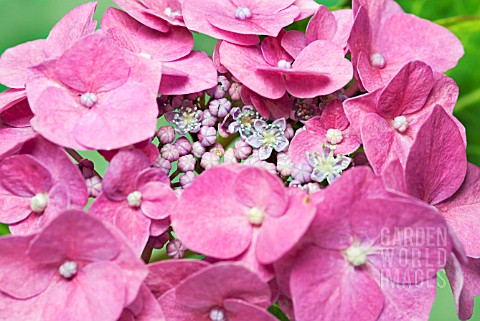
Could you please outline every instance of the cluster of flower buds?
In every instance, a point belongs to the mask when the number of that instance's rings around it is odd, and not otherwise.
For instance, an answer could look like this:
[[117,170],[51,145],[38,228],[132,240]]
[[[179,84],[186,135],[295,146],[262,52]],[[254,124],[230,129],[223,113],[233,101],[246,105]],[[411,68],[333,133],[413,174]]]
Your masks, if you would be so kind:
[[[0,223],[7,224],[12,235],[0,238],[0,320],[91,321],[206,321],[427,320],[434,300],[437,272],[445,268],[455,297],[459,319],[472,317],[474,296],[480,295],[480,248],[477,241],[480,229],[480,168],[467,162],[465,130],[452,114],[458,95],[458,85],[443,73],[455,66],[464,53],[460,41],[445,28],[404,12],[393,0],[353,0],[352,9],[332,11],[312,0],[140,0],[114,0],[123,10],[108,8],[99,27],[92,19],[97,3],[84,4],[67,14],[52,30],[47,39],[29,42],[7,50],[0,58],[0,83],[10,88],[0,95]],[[195,50],[192,30],[218,39],[213,57]],[[109,163],[106,171],[98,174],[94,162],[79,155],[81,150],[95,151]],[[294,22],[311,17],[305,32],[284,29]]]

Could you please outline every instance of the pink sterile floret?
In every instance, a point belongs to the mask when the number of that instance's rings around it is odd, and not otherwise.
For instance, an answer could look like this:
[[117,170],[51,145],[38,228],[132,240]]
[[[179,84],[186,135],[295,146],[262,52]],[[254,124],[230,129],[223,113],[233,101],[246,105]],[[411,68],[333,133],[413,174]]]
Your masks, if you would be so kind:
[[[428,117],[436,105],[440,105],[448,114],[452,114],[458,95],[458,87],[453,80],[442,74],[433,72],[431,67],[422,62],[416,61],[407,64],[392,78],[386,86],[368,94],[349,99],[343,103],[345,112],[353,128],[362,139],[366,154],[372,167],[377,173],[381,173],[392,160],[399,159],[401,163],[405,164],[407,155],[417,135],[418,130]],[[459,128],[464,132],[463,126],[457,121]]]
[[94,32],[97,22],[92,20],[97,3],[93,2],[79,6],[68,13],[52,28],[47,39],[37,40],[25,43],[9,49],[4,52],[0,59],[0,83],[11,88],[24,88],[27,80],[30,73],[29,68],[41,63],[48,59],[52,59],[60,57],[64,51],[71,47],[81,38]]
[[0,162],[0,211],[0,222],[10,225],[11,234],[21,235],[34,234],[44,227],[64,210],[72,207],[82,209],[87,202],[88,196],[86,185],[80,172],[61,148],[48,142],[42,138],[37,138],[25,143],[19,154],[7,158]]
[[[307,196],[302,193],[290,195],[280,179],[267,171],[259,168],[243,165],[229,164],[210,169],[201,174],[182,194],[178,204],[171,216],[173,226],[176,234],[189,249],[219,259],[238,259],[245,262],[253,269],[261,269],[263,265],[271,264],[290,250],[303,235],[313,216],[314,209],[311,205]],[[263,277],[269,279],[268,273],[264,273]],[[220,194],[222,199],[218,200]]]
[[141,57],[148,69],[161,70],[162,79],[158,90],[160,94],[169,95],[177,95],[194,93],[211,88],[217,84],[217,73],[211,59],[204,52],[193,51],[193,37],[187,29],[172,26],[168,32],[163,33],[142,25],[124,12],[113,8],[109,8],[102,19],[101,28],[105,30],[109,39],[120,47]]
[[370,1],[366,0],[353,0],[353,9],[355,18],[348,44],[352,57],[352,62],[355,67],[359,80],[365,89],[370,92],[383,86],[408,62],[414,60],[423,61],[431,66],[436,72],[444,72],[454,67],[464,53],[463,46],[457,37],[447,29],[427,20],[422,19],[410,14],[405,14],[398,4],[391,0]]
[[190,30],[200,32],[219,39],[242,45],[256,45],[259,41],[257,35],[277,36],[281,29],[290,24],[299,16],[300,12],[299,8],[294,5],[295,0],[278,0],[274,1],[252,0],[236,0],[232,1],[212,0],[205,0],[200,2],[195,0],[183,0],[182,6],[185,23]]
[[117,236],[117,232],[112,231],[94,218],[78,210],[70,210],[64,212],[50,223],[45,229],[35,236],[11,236],[0,238],[0,247],[2,255],[0,257],[0,293],[4,294],[8,304],[0,304],[0,315],[7,315],[13,320],[92,321],[116,321],[120,316],[124,308],[133,302],[148,271],[142,262],[134,256],[129,247]]
[[[331,93],[341,88],[352,79],[352,65],[344,56],[343,50],[337,45],[330,41],[320,40],[314,42],[305,47],[295,60],[279,45],[280,37],[274,38],[266,38],[261,46],[242,46],[224,42],[220,45],[220,61],[236,78],[249,88],[262,96],[272,99],[278,99],[285,95],[286,91],[298,98],[310,98]],[[318,57],[323,57],[319,61]]]
[[289,149],[289,156],[291,160],[297,163],[301,162],[305,163],[306,152],[321,152],[323,144],[330,145],[336,155],[340,154],[345,155],[352,153],[359,148],[361,141],[350,125],[344,111],[341,100],[333,100],[326,107],[321,116],[317,116],[312,118],[305,123],[305,130],[298,132],[291,142]]
[[[293,302],[296,320],[302,321],[319,320],[392,320],[401,315],[405,317],[399,320],[427,319],[435,297],[435,278],[437,271],[443,268],[452,246],[445,222],[435,209],[412,198],[391,197],[379,184],[379,180],[368,168],[361,167],[350,170],[322,193],[312,195],[312,202],[317,204],[317,213],[308,233],[310,241],[306,240],[298,251],[296,256],[291,256],[287,266],[291,271],[288,283],[288,274],[280,273],[279,284],[288,284]],[[427,243],[421,233],[428,229],[434,233],[430,236],[436,241]]]
[[150,168],[151,162],[140,150],[133,149],[119,151],[111,161],[102,183],[102,191],[90,208],[90,213],[102,220],[117,226],[124,234],[135,252],[140,255],[147,242],[150,235],[157,236],[166,231],[170,225],[168,217],[178,197],[170,187],[170,181],[163,171],[157,168]]
[[[189,275],[182,273],[185,278],[180,282],[173,282],[174,287],[163,294],[159,299],[160,304],[167,320],[172,321],[188,321],[192,320],[201,321],[248,321],[252,320],[261,321],[273,321],[277,319],[265,310],[271,303],[271,294],[269,286],[260,280],[257,275],[238,263],[217,263],[203,268]],[[185,265],[191,270],[191,263],[187,262],[172,263],[175,267],[185,271],[181,265]],[[168,266],[170,262],[163,264]]]
[[79,149],[101,149],[108,150],[130,145],[152,137],[155,132],[158,109],[156,102],[156,92],[150,88],[158,88],[161,73],[152,73],[136,68],[137,60],[127,59],[121,50],[111,43],[102,31],[83,38],[70,48],[57,60],[50,60],[34,68],[34,74],[27,82],[27,96],[35,116],[32,120],[32,127],[49,140],[59,145]]

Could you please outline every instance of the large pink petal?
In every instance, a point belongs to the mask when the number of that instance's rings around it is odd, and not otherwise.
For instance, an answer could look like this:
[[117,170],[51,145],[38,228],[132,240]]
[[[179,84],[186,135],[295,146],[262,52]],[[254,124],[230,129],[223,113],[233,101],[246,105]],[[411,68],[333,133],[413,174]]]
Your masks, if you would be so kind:
[[37,295],[45,290],[48,286],[58,269],[42,264],[26,255],[28,247],[33,236],[22,237],[18,236],[7,236],[0,239],[0,248],[2,255],[0,255],[0,266],[2,267],[0,273],[0,291],[20,299],[25,299]]
[[97,262],[88,265],[80,269],[77,275],[71,280],[61,280],[44,293],[47,303],[42,308],[41,314],[43,320],[61,320],[82,321],[115,320],[120,316],[124,306],[125,294],[125,283],[128,281],[121,276],[121,269],[113,263],[109,262]]
[[[268,216],[260,228],[256,248],[256,255],[260,263],[265,264],[271,264],[278,260],[294,247],[307,230],[316,213],[316,206],[312,203],[307,195],[295,194],[290,197],[288,206],[285,214],[279,217],[274,217]],[[288,237],[282,237],[288,234]]]
[[109,92],[95,106],[82,116],[76,125],[73,132],[75,139],[81,144],[93,149],[111,150],[123,147],[140,142],[153,137],[156,127],[156,119],[158,112],[158,107],[151,91],[146,86],[136,83],[128,83],[123,86]]
[[309,22],[306,31],[306,39],[308,43],[318,40],[333,40],[334,37],[337,30],[337,23],[334,16],[325,6],[321,5],[316,12]]
[[313,15],[318,8],[319,4],[313,0],[297,0],[292,4],[296,6],[300,9],[300,14],[296,17],[295,21],[302,20]]
[[140,209],[134,209],[128,206],[125,201],[121,203],[123,204],[117,207],[115,214],[114,225],[123,233],[132,249],[137,256],[140,256],[147,243],[150,233],[151,220],[142,213]]
[[81,94],[90,92],[96,94],[99,92],[110,91],[119,87],[127,81],[130,70],[129,66],[124,59],[121,50],[109,41],[105,34],[99,33],[84,37],[64,53],[58,61],[56,67],[56,74],[63,83],[80,92]]
[[13,195],[9,192],[0,187],[0,222],[4,224],[12,224],[23,220],[31,214],[30,200],[29,198]]
[[183,280],[204,268],[205,268],[209,265],[207,262],[199,260],[192,260],[186,259],[184,260],[169,260],[157,262],[148,265],[149,270],[149,274],[145,282],[147,286],[157,298],[161,296],[169,290],[177,287]]
[[[147,12],[166,21],[170,24],[174,26],[180,26],[185,27],[182,14],[170,16],[165,13],[168,7],[174,12],[179,11],[181,12],[182,8],[181,4],[183,0],[166,0],[162,1],[152,0],[141,0],[147,8]],[[169,27],[172,28],[172,26]]]
[[[263,118],[275,120],[281,118],[289,118],[291,111],[291,103],[290,99],[287,94],[279,99],[269,99],[261,96],[249,89],[245,85],[242,88],[242,95],[248,95],[251,102]],[[245,93],[248,91],[248,94]]]
[[467,173],[464,181],[462,185],[453,196],[440,203],[436,206],[444,216],[448,224],[454,231],[461,241],[465,249],[467,255],[471,257],[480,257],[480,245],[477,241],[478,233],[480,229],[480,169],[476,166],[469,163],[467,169]]
[[224,301],[223,304],[225,308],[225,313],[229,320],[236,321],[249,321],[253,320],[258,321],[277,321],[278,319],[274,316],[264,309],[262,309],[256,305],[243,300],[238,299],[234,298],[229,298]]
[[[0,113],[2,114],[7,110],[24,99],[26,98],[26,91],[23,89],[8,89],[0,93]],[[3,120],[3,114],[2,116],[1,114],[2,118]]]
[[184,304],[194,308],[200,309],[207,307],[221,306],[224,300],[230,298],[238,298],[265,308],[270,305],[270,298],[271,294],[270,289],[266,283],[262,282],[256,274],[250,271],[240,264],[226,262],[224,263],[218,263],[205,268],[187,278],[176,287],[176,294],[178,299],[181,299]]
[[258,208],[265,211],[267,215],[276,217],[284,215],[288,202],[288,198],[287,191],[282,181],[267,171],[256,167],[248,167],[243,170],[240,173],[232,183],[234,187],[234,192],[237,202],[245,206],[249,209],[254,208]]
[[457,101],[459,94],[459,88],[453,79],[441,73],[434,72],[434,81],[432,89],[426,102],[424,108],[417,113],[420,117],[422,111],[430,111],[436,104],[440,105],[450,114],[452,113]]
[[290,144],[288,151],[290,159],[295,163],[306,163],[306,152],[318,152],[322,150],[322,143],[326,143],[325,136],[325,130],[322,135],[321,133],[309,130],[304,130],[295,135]]
[[148,158],[139,149],[132,149],[128,150],[123,150],[119,152],[113,157],[105,174],[102,184],[102,189],[109,199],[117,201],[126,201],[128,194],[134,191],[136,187],[135,184],[138,174],[150,165]]
[[289,62],[293,62],[292,58],[281,46],[281,40],[285,33],[286,32],[282,32],[276,37],[267,37],[262,41],[261,46],[262,53],[264,58],[267,63],[273,66],[277,65],[279,61],[284,60]]
[[[252,236],[252,226],[249,222],[246,212],[247,208],[237,201],[233,192],[233,181],[238,174],[224,167],[217,167],[201,174],[194,181],[182,194],[177,206],[171,216],[173,229],[177,235],[187,247],[193,251],[217,258],[225,259],[235,257],[245,251],[250,244]],[[224,196],[220,202],[205,195],[220,195]]]
[[29,155],[16,155],[3,160],[0,164],[0,183],[8,191],[15,195],[25,197],[32,197],[39,193],[47,193],[53,184],[52,177],[48,170],[33,157]]
[[[318,40],[307,46],[298,56],[292,66],[292,71],[306,71],[307,75],[286,74],[286,82],[288,92],[296,97],[309,98],[321,95],[327,95],[345,86],[353,78],[353,70],[350,61],[344,58],[343,49],[332,42],[328,41]],[[319,55],[325,58],[320,60],[314,58]],[[317,73],[322,75],[315,75]]]
[[[331,129],[336,129],[343,130],[345,129],[350,125],[344,111],[343,103],[339,100],[334,100],[326,106],[320,117],[321,121],[320,120],[321,127],[327,130],[333,128]],[[314,130],[313,126],[309,125],[314,121],[312,121],[315,117],[308,121],[307,121],[306,125],[307,129]]]
[[162,70],[164,72],[160,86],[159,93],[166,95],[177,95],[194,93],[214,87],[217,83],[217,72],[211,59],[203,52],[193,51],[188,55],[180,59],[168,62],[165,62],[161,65],[176,70],[177,70],[187,75],[186,77],[174,75],[170,75],[168,71]]
[[30,74],[29,67],[42,63],[46,58],[43,51],[45,44],[45,40],[36,40],[34,41],[28,42],[6,50],[0,58],[0,83],[11,88],[25,88],[26,81]]
[[419,61],[414,61],[405,65],[390,81],[387,86],[383,89],[378,101],[377,110],[383,117],[393,119],[397,116],[413,113],[422,108],[426,102],[434,82],[433,73],[431,67],[424,63]]
[[335,43],[341,46],[346,53],[348,51],[347,42],[351,32],[353,24],[353,14],[352,10],[348,9],[343,10],[336,10],[332,12],[336,20],[337,26],[337,31],[334,36],[331,40]]
[[440,106],[436,106],[429,118],[419,130],[405,166],[406,174],[406,184],[410,194],[425,201],[430,204],[434,205],[446,199],[455,193],[462,184],[467,171],[467,163],[465,151],[465,147],[462,136],[457,127],[450,117]]
[[378,91],[347,99],[343,104],[345,113],[352,127],[360,137],[362,125],[365,115],[371,113],[377,113],[376,106],[381,92],[379,89]]
[[377,319],[381,312],[384,304],[384,299],[380,288],[367,272],[349,266],[340,252],[325,250],[314,247],[308,247],[298,258],[293,268],[291,278],[291,289],[294,303],[295,319],[308,321],[333,320],[353,320],[372,321]]
[[166,320],[173,321],[183,321],[187,320],[204,321],[211,321],[211,318],[209,316],[210,309],[206,307],[200,310],[194,307],[191,307],[183,303],[181,299],[177,297],[176,289],[171,289],[164,294],[159,298],[159,302],[163,312]]
[[300,31],[296,30],[289,30],[283,35],[281,42],[282,47],[295,59],[300,53],[308,44],[304,33]]
[[167,218],[169,216],[177,202],[177,197],[176,193],[172,190],[170,186],[165,184],[152,182],[146,185],[140,190],[142,194],[142,198],[141,209],[144,214],[148,217],[152,219],[158,220]]
[[20,128],[30,127],[30,120],[32,119],[33,115],[27,100],[25,96],[24,99],[20,101],[6,110],[0,114],[0,121],[11,127]]
[[22,128],[14,128],[1,124],[0,125],[0,139],[2,143],[0,146],[0,160],[8,156],[18,152],[22,147],[25,142],[37,136],[37,134],[30,127]]
[[139,1],[123,0],[114,0],[114,3],[123,9],[131,16],[144,24],[149,27],[162,32],[168,32],[169,28],[169,24],[164,20],[153,14],[148,10],[143,3]]
[[97,4],[96,2],[90,2],[77,7],[65,15],[51,30],[45,44],[45,55],[49,58],[56,58],[61,56],[64,52],[75,44],[79,40],[83,37],[93,33],[95,30],[97,23],[96,21],[92,20]]
[[405,63],[412,60],[420,60],[430,65],[435,71],[444,72],[454,67],[457,63],[464,53],[463,47],[459,39],[451,32],[445,28],[427,20],[411,15],[403,14],[393,16],[387,20],[382,28],[376,41],[379,47],[380,53],[384,54],[387,58],[385,63],[389,63],[388,56],[394,57],[393,59],[400,59]]
[[[121,319],[118,321],[126,321],[130,320],[139,321],[155,321],[164,320],[163,313],[159,304],[157,300],[146,286],[143,284],[137,297],[142,301],[141,311],[135,311],[133,319]],[[128,307],[128,311],[132,311]]]
[[69,210],[64,212],[47,226],[41,233],[37,234],[32,241],[28,252],[28,256],[40,263],[56,263],[66,259],[75,260],[79,260],[98,261],[111,259],[118,255],[120,246],[118,241],[101,222],[81,211],[77,210]]
[[257,71],[258,68],[265,67],[271,67],[264,59],[260,48],[251,46],[251,47],[238,46],[227,42],[222,42],[220,49],[220,55],[221,63],[238,79],[249,88],[255,88],[255,91],[262,96],[273,99],[280,99],[286,92],[285,82],[281,74],[274,72],[267,72]]

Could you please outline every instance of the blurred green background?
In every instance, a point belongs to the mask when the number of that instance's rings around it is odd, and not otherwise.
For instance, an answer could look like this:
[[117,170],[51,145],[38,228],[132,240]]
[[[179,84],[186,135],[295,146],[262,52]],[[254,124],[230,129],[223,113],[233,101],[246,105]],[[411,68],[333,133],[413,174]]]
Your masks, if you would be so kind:
[[[448,73],[460,86],[460,97],[454,114],[460,119],[467,129],[468,145],[467,151],[469,160],[480,166],[480,61],[479,57],[480,49],[480,0],[397,0],[405,11],[436,22],[446,26],[460,38],[465,48],[465,54],[457,67]],[[8,48],[27,41],[46,37],[52,26],[66,13],[77,5],[88,2],[84,0],[0,0],[0,54]],[[457,320],[453,298],[445,276],[443,272],[439,275],[439,283],[438,296],[432,311],[431,320],[436,321],[448,321]],[[203,50],[212,53],[215,39],[200,35],[196,35],[196,49]],[[95,17],[99,21],[107,7],[114,5],[111,0],[100,0]],[[332,8],[348,5],[350,1],[340,0],[315,0]],[[480,300],[476,300],[477,306],[472,320],[480,321]],[[300,22],[295,26],[299,28],[305,27],[306,22]],[[4,227],[0,226],[0,235],[8,232]],[[0,85],[0,91],[6,89]],[[100,166],[105,168],[105,162]]]

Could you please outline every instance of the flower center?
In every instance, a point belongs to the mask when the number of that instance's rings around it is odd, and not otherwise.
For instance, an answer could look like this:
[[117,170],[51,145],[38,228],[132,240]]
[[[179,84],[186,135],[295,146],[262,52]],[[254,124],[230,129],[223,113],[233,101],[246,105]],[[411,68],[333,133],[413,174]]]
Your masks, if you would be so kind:
[[386,63],[385,59],[383,55],[379,53],[375,53],[370,56],[370,61],[372,66],[377,68],[381,69],[385,68]]
[[285,60],[282,60],[278,61],[277,65],[279,68],[286,69],[291,69],[291,63]]
[[266,214],[265,211],[259,208],[254,207],[249,210],[248,213],[249,222],[253,225],[261,225],[263,222]]
[[213,321],[225,321],[228,319],[226,319],[224,310],[221,308],[215,307],[210,310],[210,320]]
[[251,11],[246,7],[237,7],[234,14],[236,18],[243,21],[243,20],[251,18]]
[[335,145],[341,143],[343,139],[343,135],[341,130],[332,128],[327,130],[326,137],[327,142],[333,145]]
[[170,18],[173,19],[177,18],[175,17],[180,17],[182,14],[180,10],[173,11],[173,9],[169,7],[168,7],[164,10],[164,14]]
[[341,155],[335,156],[331,147],[323,145],[321,151],[312,153],[307,151],[306,155],[307,163],[313,168],[311,176],[311,180],[321,183],[325,179],[327,179],[328,183],[331,183],[339,177],[343,170],[345,170],[349,165],[352,160],[348,157]]
[[76,262],[72,261],[65,261],[59,268],[59,274],[66,279],[70,279],[76,275],[78,271],[78,266]]
[[367,260],[367,256],[369,251],[369,247],[362,246],[359,242],[354,242],[348,249],[343,252],[344,256],[349,263],[356,267],[360,266],[365,264]]
[[398,132],[402,133],[406,131],[408,127],[408,122],[405,116],[398,116],[394,118],[393,122],[393,126]]
[[48,195],[45,193],[39,193],[30,199],[30,207],[33,213],[43,213],[46,208],[48,204],[49,198],[48,200]]
[[97,101],[98,98],[97,98],[96,94],[88,92],[89,93],[85,93],[80,96],[80,103],[84,106],[90,108],[94,106]]
[[147,59],[152,59],[152,57],[149,53],[143,52],[142,52],[138,55],[140,56]]
[[137,191],[134,191],[127,196],[127,201],[129,206],[132,207],[139,207],[141,204],[142,199],[142,195],[141,192]]

